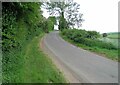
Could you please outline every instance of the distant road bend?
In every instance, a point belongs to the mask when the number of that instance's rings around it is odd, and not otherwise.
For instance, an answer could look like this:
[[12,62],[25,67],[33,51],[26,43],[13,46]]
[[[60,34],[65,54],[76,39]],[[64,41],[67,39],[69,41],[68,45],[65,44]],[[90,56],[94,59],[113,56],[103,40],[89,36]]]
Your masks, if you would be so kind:
[[69,71],[75,79],[76,77],[76,81],[72,81],[72,78],[70,82],[77,82],[77,81],[81,83],[118,83],[118,63],[114,61],[108,59],[104,57],[100,56],[88,51],[84,50],[73,45],[65,41],[59,36],[59,32],[57,30],[46,35],[42,41],[42,47],[48,51],[49,51],[48,54],[53,55],[55,56],[53,57],[61,63],[62,70],[63,68],[63,72],[64,74],[64,69],[68,69],[66,70],[67,72],[65,73],[69,73]]

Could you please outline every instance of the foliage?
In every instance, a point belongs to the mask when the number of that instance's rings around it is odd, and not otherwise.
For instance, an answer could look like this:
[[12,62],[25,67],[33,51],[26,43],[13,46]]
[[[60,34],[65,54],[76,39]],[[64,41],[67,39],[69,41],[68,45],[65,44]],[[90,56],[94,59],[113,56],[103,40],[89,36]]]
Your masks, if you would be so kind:
[[75,27],[73,26],[77,25],[78,27],[82,25],[81,24],[83,20],[82,18],[83,14],[79,13],[80,5],[78,3],[74,2],[72,1],[74,0],[65,0],[61,2],[53,2],[51,1],[43,4],[43,7],[47,9],[51,16],[52,15],[57,15],[59,19],[58,18],[59,22],[59,28],[60,30],[69,28],[71,26]]
[[56,17],[54,16],[50,16],[49,15],[48,20],[50,20],[56,25],[57,24]]
[[[3,23],[2,36],[3,41],[2,44],[2,48],[4,52],[6,51],[10,51],[12,49],[17,48],[15,47],[19,48],[26,39],[29,39],[37,35],[38,35],[39,32],[42,28],[42,26],[40,30],[40,27],[38,26],[41,21],[39,20],[42,16],[41,14],[40,16],[39,5],[38,3],[22,3],[18,2],[20,3],[13,2],[7,3],[9,2],[6,2],[2,4],[3,7],[2,12],[3,10],[2,17],[3,15],[2,25]],[[25,27],[21,27],[23,26],[23,23]],[[17,24],[19,23],[21,22],[21,24]]]
[[59,22],[59,26],[58,29],[61,30],[69,28],[68,27],[66,19],[64,18],[64,14],[63,14],[58,18],[60,18]]
[[66,36],[67,38],[77,43],[80,43],[84,45],[92,47],[95,46],[100,48],[111,49],[118,49],[111,43],[109,43],[98,40],[98,39],[100,36],[100,34],[98,32],[94,31],[87,31],[79,29],[80,30],[76,29],[68,29],[70,30],[66,29],[68,30],[63,30],[62,33],[62,35]]
[[[6,82],[12,82],[12,83],[16,82],[21,81],[22,77],[24,77],[23,73],[21,73],[21,71],[24,66],[25,59],[24,57],[27,44],[35,37],[39,35],[43,32],[47,32],[49,31],[48,27],[46,27],[49,22],[43,17],[42,12],[40,7],[41,5],[41,3],[29,2],[3,2],[2,5],[2,27],[3,25],[2,32],[2,52],[3,56],[2,60],[3,64],[2,65],[3,77],[3,81]],[[23,76],[20,76],[21,75]]]
[[103,33],[103,35],[102,33],[103,37],[107,37],[107,33]]
[[48,30],[52,31],[53,29],[54,31],[54,26],[57,22],[56,23],[56,18],[52,16],[50,16],[50,18],[49,16],[47,20],[48,26]]
[[87,38],[95,39],[101,36],[100,35],[98,32],[94,31],[87,31]]

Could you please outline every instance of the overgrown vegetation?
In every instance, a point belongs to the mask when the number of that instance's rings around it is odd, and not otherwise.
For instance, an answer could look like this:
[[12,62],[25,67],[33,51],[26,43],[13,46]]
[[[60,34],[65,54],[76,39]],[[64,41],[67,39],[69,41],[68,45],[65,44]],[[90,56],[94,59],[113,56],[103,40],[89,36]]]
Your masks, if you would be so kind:
[[120,50],[111,43],[101,41],[98,39],[100,36],[100,34],[98,32],[94,31],[87,31],[79,29],[80,30],[76,29],[68,29],[66,30],[61,31],[61,34],[64,39],[74,44],[87,50],[92,50],[90,51],[97,52],[99,54],[103,55],[109,58],[114,60],[118,60],[118,50]]
[[23,83],[42,82],[46,82],[44,83],[51,82],[63,82],[63,80],[55,68],[52,67],[51,61],[48,60],[42,52],[37,49],[39,49],[38,45],[38,41],[40,37],[38,39],[37,36],[42,34],[45,32],[49,32],[48,25],[52,27],[53,27],[52,21],[50,22],[45,18],[43,17],[41,9],[40,10],[41,3],[21,2],[3,2],[2,5],[2,27],[3,25],[2,34],[2,49],[3,57],[2,62],[3,82],[6,83],[18,83],[25,82]]

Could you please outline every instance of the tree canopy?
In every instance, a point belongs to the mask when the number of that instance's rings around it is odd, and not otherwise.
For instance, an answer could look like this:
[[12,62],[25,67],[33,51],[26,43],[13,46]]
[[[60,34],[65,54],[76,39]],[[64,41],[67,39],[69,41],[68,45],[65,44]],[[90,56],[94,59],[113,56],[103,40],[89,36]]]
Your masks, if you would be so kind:
[[60,30],[65,29],[67,29],[71,27],[74,27],[75,25],[79,27],[81,26],[83,21],[84,21],[82,18],[83,14],[82,14],[79,12],[80,6],[78,3],[74,2],[72,1],[74,0],[65,0],[62,2],[54,2],[50,1],[50,2],[43,3],[43,7],[46,8],[50,15],[57,16],[58,16],[59,24],[59,28]]

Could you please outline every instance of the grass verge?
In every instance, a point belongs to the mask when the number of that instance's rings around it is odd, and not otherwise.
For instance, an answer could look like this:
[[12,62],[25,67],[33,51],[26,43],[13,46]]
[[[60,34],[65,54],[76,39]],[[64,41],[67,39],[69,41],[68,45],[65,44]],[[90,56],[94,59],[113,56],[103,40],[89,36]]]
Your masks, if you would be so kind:
[[82,48],[86,50],[88,50],[92,52],[97,53],[99,55],[106,57],[115,61],[119,61],[120,63],[118,51],[120,52],[120,48],[119,50],[110,50],[102,48],[97,47],[93,46],[95,47],[91,47],[78,43],[77,43],[67,38],[66,36],[62,35],[61,31],[60,34],[60,35],[63,39],[76,46]]
[[[41,35],[32,39],[26,46],[23,51],[17,54],[17,55],[19,59],[15,59],[17,60],[14,62],[12,61],[8,64],[7,65],[6,69],[9,69],[9,72],[8,70],[3,72],[3,82],[6,83],[6,82],[11,83],[64,83],[66,82],[63,75],[56,67],[52,62],[41,50],[39,46],[40,40],[44,34],[41,34]],[[12,54],[8,56],[14,56],[15,54],[10,53]],[[4,68],[5,70],[5,67]]]
[[53,83],[58,83],[65,82],[65,80],[62,75],[58,70],[53,64],[51,60],[44,54],[43,53],[39,47],[39,43],[41,36],[34,38],[31,42],[27,47],[26,53],[24,57],[25,58],[25,62],[24,75],[25,75],[24,77],[24,81],[27,82],[37,82],[48,83],[52,82]]

